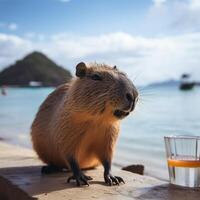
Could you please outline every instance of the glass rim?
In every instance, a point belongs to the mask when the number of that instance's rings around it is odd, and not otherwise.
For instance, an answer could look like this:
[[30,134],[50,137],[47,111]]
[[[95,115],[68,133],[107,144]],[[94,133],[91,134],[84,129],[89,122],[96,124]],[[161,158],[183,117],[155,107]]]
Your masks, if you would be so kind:
[[168,136],[164,136],[164,139],[196,139],[200,140],[200,136],[185,135],[170,135]]

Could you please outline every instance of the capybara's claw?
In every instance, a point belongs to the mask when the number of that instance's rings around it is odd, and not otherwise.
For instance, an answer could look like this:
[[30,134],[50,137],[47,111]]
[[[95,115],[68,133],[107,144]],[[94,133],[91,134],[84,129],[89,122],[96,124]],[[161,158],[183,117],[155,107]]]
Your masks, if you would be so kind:
[[124,183],[125,184],[124,180],[120,177],[118,176],[113,176],[110,174],[106,175],[104,175],[105,183],[111,186],[114,185],[119,185],[120,183]]
[[83,176],[86,177],[84,178],[88,180],[92,180],[94,179],[90,176],[87,176],[83,174]]
[[71,183],[69,182],[74,179],[76,178],[74,176],[70,176],[67,180],[67,183]]
[[77,186],[85,185],[89,186],[89,184],[88,180],[92,180],[93,179],[89,176],[87,176],[83,174],[75,176],[73,176],[69,177],[67,181],[68,183],[72,180],[76,180]]
[[124,183],[125,185],[125,181],[123,180],[124,179],[118,176],[115,176],[115,177],[119,182],[120,183]]

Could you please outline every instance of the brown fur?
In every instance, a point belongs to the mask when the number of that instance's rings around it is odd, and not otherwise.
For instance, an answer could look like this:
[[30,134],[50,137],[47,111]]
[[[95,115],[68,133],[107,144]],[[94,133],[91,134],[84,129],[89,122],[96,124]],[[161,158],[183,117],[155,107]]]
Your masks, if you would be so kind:
[[[67,168],[69,165],[67,158],[73,156],[77,161],[81,168],[95,167],[101,163],[106,159],[111,160],[112,158],[115,145],[119,132],[120,120],[113,115],[113,110],[117,108],[121,108],[125,106],[124,99],[125,90],[133,92],[134,95],[137,96],[137,91],[125,74],[121,73],[117,69],[104,65],[92,64],[87,70],[86,76],[82,78],[77,78],[71,81],[70,83],[62,85],[50,94],[40,107],[40,108],[32,125],[31,132],[33,146],[39,156],[45,163]],[[103,77],[103,81],[95,81],[90,78],[93,73],[98,73]]]

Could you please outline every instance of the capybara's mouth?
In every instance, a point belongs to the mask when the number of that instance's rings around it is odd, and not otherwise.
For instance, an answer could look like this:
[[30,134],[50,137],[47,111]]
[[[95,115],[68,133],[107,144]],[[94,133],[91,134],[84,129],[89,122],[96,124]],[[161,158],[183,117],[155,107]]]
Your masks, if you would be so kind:
[[118,110],[118,109],[114,111],[114,116],[115,116],[120,119],[121,119],[129,115],[129,112],[127,112],[120,110]]

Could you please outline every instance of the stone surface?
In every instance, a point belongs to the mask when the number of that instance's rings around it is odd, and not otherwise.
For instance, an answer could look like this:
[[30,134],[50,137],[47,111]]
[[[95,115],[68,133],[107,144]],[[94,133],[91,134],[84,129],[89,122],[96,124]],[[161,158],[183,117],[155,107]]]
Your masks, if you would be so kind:
[[22,200],[29,200],[36,199],[32,197],[24,191],[18,188],[18,186],[17,186],[12,183],[7,179],[3,177],[0,177],[0,199],[3,200],[10,200],[14,199],[19,200],[17,199]]
[[[0,200],[3,196],[9,197],[6,199],[31,199],[33,198],[53,200],[57,199],[60,200],[70,200],[74,199],[79,200],[98,199],[115,200],[119,199],[128,200],[152,200],[195,200],[200,198],[200,191],[180,189],[170,186],[166,183],[151,177],[143,176],[120,170],[113,170],[113,174],[123,177],[126,183],[119,186],[105,186],[103,179],[103,172],[102,168],[87,171],[86,174],[92,176],[93,180],[90,182],[90,186],[76,187],[75,183],[66,184],[66,179],[72,174],[65,172],[63,172],[50,175],[41,175],[40,171],[42,163],[37,159],[37,155],[31,150],[7,144],[0,142]],[[7,191],[9,195],[6,194]]]
[[122,168],[122,170],[128,171],[134,173],[142,175],[144,175],[144,165],[138,165],[140,164],[136,165],[130,165]]

